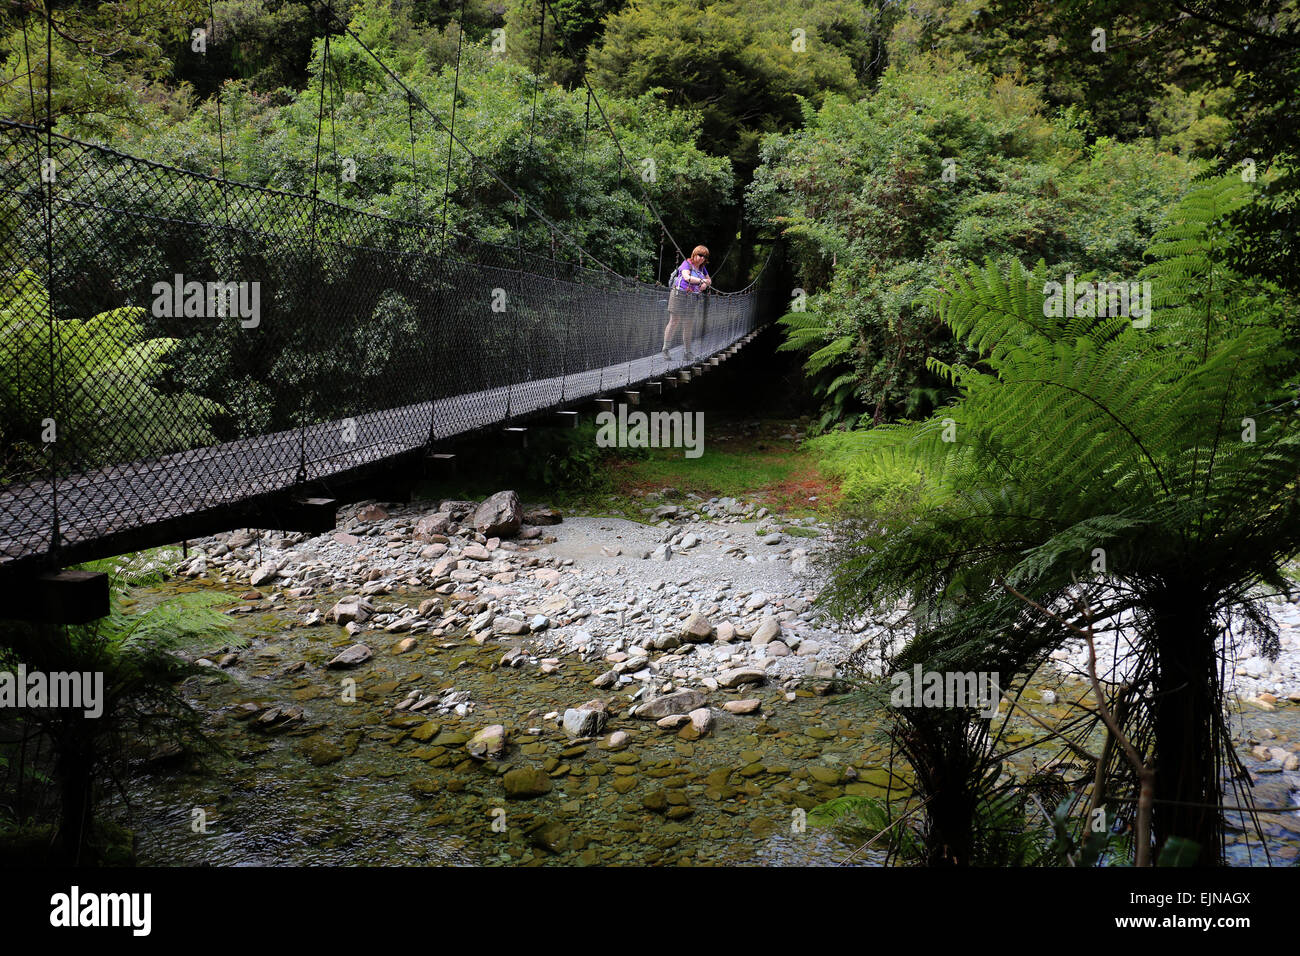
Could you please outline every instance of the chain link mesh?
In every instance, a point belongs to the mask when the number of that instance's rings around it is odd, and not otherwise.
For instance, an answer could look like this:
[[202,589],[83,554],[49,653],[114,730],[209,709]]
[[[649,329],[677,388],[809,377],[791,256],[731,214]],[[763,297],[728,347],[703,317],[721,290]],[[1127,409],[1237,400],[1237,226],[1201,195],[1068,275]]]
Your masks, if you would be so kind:
[[669,358],[662,356],[669,290],[556,257],[454,236],[441,248],[437,225],[374,215],[308,196],[249,186],[163,165],[21,124],[0,120],[0,235],[8,268],[0,289],[0,566],[315,481],[477,430],[664,374],[736,342],[757,325],[757,291],[701,296],[690,304]]

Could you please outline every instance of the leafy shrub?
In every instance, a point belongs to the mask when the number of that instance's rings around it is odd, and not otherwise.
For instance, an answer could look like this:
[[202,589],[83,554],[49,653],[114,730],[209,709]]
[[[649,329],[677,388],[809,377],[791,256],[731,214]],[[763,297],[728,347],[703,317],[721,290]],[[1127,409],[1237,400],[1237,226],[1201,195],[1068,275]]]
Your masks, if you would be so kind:
[[6,475],[38,466],[44,419],[54,419],[56,448],[61,464],[87,468],[118,461],[130,461],[213,442],[210,422],[222,409],[217,402],[165,386],[171,367],[169,359],[179,344],[177,339],[144,335],[144,308],[117,308],[86,319],[50,319],[48,295],[39,278],[31,271],[21,271],[0,287],[0,427],[4,448],[3,470]]

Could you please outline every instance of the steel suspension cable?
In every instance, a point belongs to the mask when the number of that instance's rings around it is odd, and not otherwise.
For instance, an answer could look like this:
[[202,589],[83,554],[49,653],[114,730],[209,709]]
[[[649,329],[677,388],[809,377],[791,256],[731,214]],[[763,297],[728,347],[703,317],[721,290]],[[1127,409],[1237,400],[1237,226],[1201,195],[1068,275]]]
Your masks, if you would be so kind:
[[[530,111],[529,136],[526,158],[531,158],[535,139],[536,111],[537,100],[541,76],[541,66],[544,44],[546,0],[540,0],[539,31],[536,70],[533,75],[533,90]],[[522,269],[522,234],[520,228],[520,210],[517,210],[515,220],[518,255]]]
[[55,423],[55,440],[49,442],[50,452],[51,496],[52,518],[50,544],[50,553],[57,556],[61,542],[61,520],[58,495],[58,452],[57,429],[68,425],[58,411],[57,370],[62,368],[62,342],[55,329],[55,278],[53,245],[53,211],[56,168],[53,156],[52,59],[52,12],[47,1],[44,8],[46,21],[46,82],[45,125],[46,141],[44,178],[46,182],[45,197],[45,251],[47,266],[47,300],[48,320],[50,412]]
[[[456,136],[419,95],[412,90],[348,25],[334,10],[331,3],[325,2],[326,10],[333,19],[340,24],[342,31],[362,48],[391,80],[405,91],[413,96],[415,103],[429,115],[440,128],[447,130],[453,142],[462,148],[472,160],[503,187],[510,196],[518,200],[542,222],[552,228],[570,244],[581,251],[582,247],[568,232],[531,204],[500,175],[474,153],[460,137]],[[635,282],[636,280],[623,275],[595,256],[588,253],[593,262],[611,275],[625,282]]]
[[440,248],[445,249],[447,218],[450,183],[454,150],[454,136],[464,33],[464,18],[465,0],[462,0],[459,13],[457,51],[449,130],[448,152],[440,235]]
[[[588,164],[587,160],[588,152],[588,137],[590,122],[591,93],[588,89],[585,109],[584,122],[582,156],[582,163],[578,196],[579,201],[586,193],[586,181]],[[579,265],[581,269],[583,262],[582,253],[580,249],[579,258]],[[575,200],[575,214],[577,211],[577,204]]]
[[[216,99],[219,154],[219,165],[223,182],[219,190],[222,199],[223,211],[227,229],[231,228],[228,197],[224,182],[227,178],[227,172],[224,151],[224,139],[222,89],[223,84],[219,82],[217,86],[215,100]],[[213,2],[209,0],[209,13],[212,35],[211,39],[215,45],[216,29],[215,12]]]
[[418,167],[416,157],[416,139],[414,129],[414,105],[408,93],[407,101],[408,109],[408,126],[411,150],[412,188],[414,193],[416,214],[418,219],[421,209]]
[[[583,82],[591,97],[595,100],[597,107],[615,145],[620,159],[619,173],[621,189],[621,177],[622,167],[625,163],[631,169],[616,133],[584,71]],[[644,200],[649,207],[680,257],[685,258],[681,248],[671,234],[641,181],[638,177],[634,177],[637,181]],[[552,5],[551,14],[556,26],[556,33],[563,43],[567,52],[576,60],[576,55]]]
[[339,155],[336,122],[336,100],[342,102],[342,83],[336,67],[331,60],[327,63],[327,74],[330,78],[330,110],[331,136],[335,175],[334,180],[334,194],[336,203],[340,200],[342,179]]
[[[323,130],[325,99],[325,86],[327,77],[329,58],[330,35],[326,31],[323,43],[317,130],[314,159],[313,184],[311,199],[309,254],[309,265],[317,262],[317,244],[319,217],[319,187],[320,153]],[[304,387],[300,405],[299,448],[300,455],[299,468],[295,481],[300,484],[306,481],[307,473],[305,447],[306,443],[307,401],[307,389]],[[316,297],[308,296],[314,307],[317,302]]]
[[[25,10],[22,21],[24,56],[27,68],[27,80],[32,124],[34,129],[38,124],[37,117],[37,108],[33,81],[34,71],[31,59],[30,48],[28,40],[28,21],[29,11]],[[32,139],[32,151],[35,169],[39,178],[42,163],[41,146],[39,137],[34,135]],[[17,394],[22,394],[23,383],[21,377],[25,370],[21,363],[15,363],[15,372],[19,378],[18,385],[20,390]]]

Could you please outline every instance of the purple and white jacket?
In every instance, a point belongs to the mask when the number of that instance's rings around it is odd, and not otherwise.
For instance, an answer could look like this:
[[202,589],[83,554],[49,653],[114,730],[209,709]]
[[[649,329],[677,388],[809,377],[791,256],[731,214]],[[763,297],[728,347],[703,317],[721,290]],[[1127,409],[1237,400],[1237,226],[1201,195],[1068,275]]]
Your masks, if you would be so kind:
[[675,291],[699,294],[701,290],[698,285],[693,285],[688,281],[688,277],[699,279],[707,278],[709,274],[706,265],[697,270],[693,266],[689,258],[684,260],[677,270],[677,277],[673,285]]

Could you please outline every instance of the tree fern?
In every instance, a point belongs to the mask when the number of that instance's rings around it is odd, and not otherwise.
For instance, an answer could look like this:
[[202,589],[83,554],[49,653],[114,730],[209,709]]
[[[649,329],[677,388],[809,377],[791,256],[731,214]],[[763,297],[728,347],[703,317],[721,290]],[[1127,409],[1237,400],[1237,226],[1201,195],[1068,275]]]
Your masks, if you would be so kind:
[[[1300,469],[1300,423],[1285,385],[1296,366],[1277,326],[1285,301],[1277,290],[1236,277],[1224,263],[1224,251],[1234,240],[1223,218],[1249,201],[1248,186],[1229,176],[1190,192],[1152,243],[1141,278],[1151,283],[1152,314],[1145,328],[1123,316],[1045,315],[1046,264],[1030,270],[1015,262],[946,275],[933,297],[935,310],[945,324],[980,357],[974,364],[932,362],[932,369],[960,388],[960,398],[925,421],[865,435],[862,454],[905,456],[940,491],[906,512],[878,513],[854,532],[827,594],[831,607],[853,614],[862,602],[907,601],[928,626],[901,658],[931,661],[936,654],[975,670],[973,662],[1022,669],[1074,634],[1005,594],[1004,581],[1046,608],[1088,591],[1113,603],[1096,611],[1103,618],[1123,602],[1164,663],[1149,675],[1157,691],[1142,705],[1166,751],[1156,755],[1161,767],[1176,768],[1225,746],[1214,713],[1218,679],[1206,669],[1223,622],[1245,614],[1250,586],[1281,580],[1279,562],[1300,550],[1300,507],[1294,484]],[[1158,779],[1162,800],[1217,805],[1222,799],[1212,770],[1198,770],[1181,783],[1173,769]],[[1211,859],[1220,839],[1215,821],[1167,807],[1157,833],[1200,841]],[[1181,731],[1172,716],[1175,706],[1187,707]]]
[[856,416],[851,409],[859,382],[855,364],[857,356],[855,335],[844,334],[832,327],[820,312],[790,312],[777,321],[786,328],[786,340],[778,346],[778,351],[801,351],[809,353],[804,363],[804,370],[812,380],[813,393],[823,399],[822,413],[814,426],[813,432],[819,432]]

